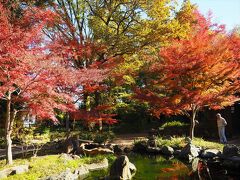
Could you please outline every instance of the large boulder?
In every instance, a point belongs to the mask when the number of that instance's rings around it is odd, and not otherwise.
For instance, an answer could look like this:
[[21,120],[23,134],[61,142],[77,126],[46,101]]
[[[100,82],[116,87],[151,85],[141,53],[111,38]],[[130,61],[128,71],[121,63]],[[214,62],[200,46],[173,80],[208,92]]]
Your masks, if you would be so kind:
[[59,155],[59,158],[65,161],[73,160],[76,159],[80,159],[80,156],[76,155],[69,154],[63,153]]
[[136,143],[135,142],[133,149],[134,152],[141,153],[145,153],[147,150],[147,142],[145,141],[141,141]]
[[151,147],[157,147],[157,140],[155,135],[150,136],[148,138],[147,145]]
[[229,169],[233,170],[237,170],[239,173],[240,169],[240,157],[234,156],[233,157],[229,157],[223,160],[223,166]]
[[89,164],[90,165],[86,165],[86,168],[90,171],[92,171],[104,169],[108,168],[108,161],[105,157],[101,162]]
[[169,156],[172,156],[174,152],[174,149],[172,147],[168,146],[163,146],[161,149],[162,154]]
[[179,155],[180,158],[191,160],[192,159],[199,156],[200,149],[194,145],[190,143],[188,144],[182,149],[180,154]]
[[180,157],[181,151],[180,149],[175,149],[173,155],[178,157],[179,155]]
[[74,174],[77,174],[78,175],[80,179],[85,177],[89,172],[88,168],[85,166],[81,165],[80,167],[75,170]]
[[238,146],[234,145],[225,145],[223,149],[223,157],[229,157],[236,156],[240,156],[240,148]]
[[132,178],[135,175],[136,169],[135,165],[130,162],[127,156],[123,155],[121,156],[120,156],[115,160],[110,169],[110,177],[109,175],[108,179],[120,180],[128,180]]
[[5,169],[1,171],[0,172],[0,179],[2,178],[6,178],[10,175],[19,174],[25,173],[29,171],[29,165],[18,165],[20,166],[16,166],[6,169]]
[[12,174],[11,172],[12,176],[14,174],[21,174],[29,171],[29,165],[18,165],[20,166],[16,166],[12,168]]
[[221,151],[216,149],[206,149],[202,151],[200,155],[202,158],[213,158],[220,155],[221,153]]
[[148,146],[146,149],[147,152],[153,154],[161,154],[162,150],[161,152],[161,148],[157,147],[152,147]]
[[114,153],[119,154],[123,153],[124,149],[124,147],[119,145],[114,145],[113,148]]
[[73,173],[71,171],[68,167],[66,170],[67,171],[65,171],[58,175],[48,176],[50,177],[45,178],[45,180],[76,180],[78,179],[78,175],[77,172]]
[[124,153],[128,153],[132,152],[132,150],[133,148],[129,146],[128,146],[124,148]]
[[81,144],[81,146],[80,147],[82,152],[86,155],[91,155],[106,154],[112,154],[114,153],[112,149],[107,147],[102,147],[94,145],[91,146],[91,144]]
[[196,172],[198,170],[199,162],[200,159],[198,158],[194,158],[191,163],[191,166],[192,172]]

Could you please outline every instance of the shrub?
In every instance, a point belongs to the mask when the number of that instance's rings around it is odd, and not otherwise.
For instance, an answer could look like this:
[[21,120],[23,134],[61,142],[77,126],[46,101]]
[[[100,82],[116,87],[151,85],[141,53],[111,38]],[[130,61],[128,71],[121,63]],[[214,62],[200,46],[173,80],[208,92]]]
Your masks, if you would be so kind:
[[178,148],[181,148],[185,146],[186,144],[184,140],[184,137],[175,137],[170,140],[159,138],[157,138],[157,144],[158,146],[162,146],[167,145],[165,146],[170,146]]
[[94,141],[96,143],[102,144],[103,142],[105,144],[107,141],[112,140],[115,136],[113,132],[111,131],[106,131],[108,132],[97,133],[95,134]]
[[160,128],[177,127],[183,127],[188,125],[188,124],[178,121],[170,121],[172,122],[167,122],[163,124]]
[[162,135],[168,135],[175,136],[173,135],[182,136],[187,135],[188,131],[189,131],[188,124],[184,123],[180,121],[169,121],[171,122],[167,122],[163,124],[163,125],[159,127],[159,134]]

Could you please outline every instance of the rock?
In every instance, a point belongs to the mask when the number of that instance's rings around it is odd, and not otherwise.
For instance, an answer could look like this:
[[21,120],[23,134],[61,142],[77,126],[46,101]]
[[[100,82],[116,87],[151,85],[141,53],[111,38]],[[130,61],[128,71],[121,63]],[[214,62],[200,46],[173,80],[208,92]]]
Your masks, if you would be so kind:
[[225,145],[223,149],[223,156],[225,157],[240,156],[240,148],[238,146],[234,145]]
[[110,169],[110,175],[108,179],[120,180],[120,179],[124,180],[128,180],[132,178],[135,174],[136,170],[136,168],[129,160],[127,156],[121,155],[123,156],[120,156],[115,160]]
[[80,156],[76,155],[71,155],[73,159],[80,159]]
[[83,153],[84,151],[84,154],[88,155],[92,155],[107,154],[111,154],[115,153],[111,150],[106,148],[95,148],[91,150],[84,149]]
[[89,172],[88,168],[85,166],[81,165],[80,167],[76,169],[74,174],[76,174],[81,178],[85,177]]
[[173,155],[174,151],[174,149],[172,147],[168,146],[164,146],[161,148],[161,152],[165,155],[166,155],[170,156]]
[[125,147],[123,151],[125,152],[123,153],[129,153],[133,150],[132,149],[131,147]]
[[162,139],[165,140],[172,140],[172,136],[168,135],[165,136],[164,135]]
[[158,135],[158,131],[159,130],[155,129],[152,128],[148,133],[149,138],[150,137],[153,136],[157,136]]
[[0,179],[5,178],[6,178],[11,174],[12,170],[10,169],[7,169],[0,171]]
[[79,167],[72,173],[70,169],[65,169],[67,170],[63,172],[58,175],[54,175],[46,177],[41,180],[76,180],[80,178],[81,179],[85,177],[89,172],[90,171],[99,170],[108,168],[108,161],[105,157],[101,162],[97,163],[87,164],[88,165],[83,165]]
[[199,162],[200,159],[198,158],[194,158],[192,161],[191,165],[192,169],[192,172],[196,172],[198,170]]
[[134,145],[133,150],[135,152],[141,153],[145,153],[147,150],[147,145],[146,141],[140,141],[142,142],[138,142]]
[[214,149],[206,149],[202,151],[200,155],[202,158],[213,158],[221,154],[221,151]]
[[91,155],[106,154],[112,154],[114,153],[113,150],[112,150],[108,148],[99,147],[95,147],[91,149],[89,149],[85,148],[85,144],[82,144],[81,147],[81,151],[86,155]]
[[195,157],[197,157],[199,154],[200,149],[195,146],[196,145],[191,144],[187,144],[181,151],[180,155],[179,153],[180,158],[191,160],[192,159]]
[[[133,163],[129,162],[129,167],[132,174],[134,173],[135,174],[137,170],[135,165]],[[132,176],[133,178],[133,175]]]
[[6,169],[5,169],[1,171],[0,172],[0,179],[3,178],[7,178],[9,175],[20,174],[24,173],[29,171],[29,165],[18,165],[20,166],[16,166]]
[[179,156],[181,152],[181,150],[180,149],[176,149],[176,151],[175,149],[173,155],[175,156]]
[[11,169],[13,170],[11,174],[13,175],[14,174],[21,174],[29,171],[29,165],[19,165],[21,166],[16,166]]
[[115,153],[119,154],[123,153],[124,150],[122,146],[116,145],[113,147],[114,154]]
[[151,147],[157,147],[157,143],[156,136],[154,135],[152,135],[148,137],[147,145]]
[[67,139],[66,140],[63,145],[64,151],[64,152],[68,154],[71,153],[75,154],[78,150],[80,143],[79,139],[77,138],[79,137],[71,137]]
[[155,140],[148,140],[147,143],[148,146],[153,147],[157,147],[157,141]]
[[194,157],[189,154],[187,155],[181,158],[185,159],[188,163],[191,163],[193,161]]
[[74,149],[74,145],[73,144],[72,139],[68,139],[64,142],[66,143],[63,143],[63,144],[64,153],[68,153],[66,154],[72,153]]
[[157,147],[149,147],[149,145],[146,149],[146,150],[148,153],[159,154],[161,153],[161,148]]
[[184,141],[188,144],[191,144],[192,143],[192,139],[189,137],[185,137]]
[[224,159],[223,164],[223,166],[233,170],[234,168],[234,170],[238,170],[239,172],[240,168],[240,157],[236,156],[232,156],[234,157],[229,157]]
[[72,155],[64,153],[63,153],[59,155],[59,158],[65,161],[73,160],[73,159]]
[[80,159],[80,156],[76,155],[69,154],[63,153],[60,155],[59,156],[59,157],[62,161],[63,159],[64,164],[65,163],[68,161],[75,160],[76,159]]
[[58,175],[55,175],[47,177],[45,180],[77,180],[78,178],[78,174],[76,172],[74,173],[73,174],[69,168],[67,168],[66,171],[65,171]]
[[67,161],[72,160],[73,160],[72,156],[68,154],[64,153],[62,153],[59,157],[59,158]]
[[99,170],[108,168],[108,161],[105,157],[101,162],[97,163],[93,163],[88,165],[86,165],[86,168],[90,171]]

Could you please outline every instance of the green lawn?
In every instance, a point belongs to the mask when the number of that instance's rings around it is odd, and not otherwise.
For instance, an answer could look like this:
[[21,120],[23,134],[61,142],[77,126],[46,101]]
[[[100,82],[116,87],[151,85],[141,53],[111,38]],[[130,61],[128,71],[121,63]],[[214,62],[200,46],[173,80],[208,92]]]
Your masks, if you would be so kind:
[[[208,141],[205,140],[201,138],[194,138],[192,142],[192,144],[208,149],[214,149],[223,150],[224,145],[219,143]],[[185,139],[184,141],[185,137],[175,137],[170,140],[167,140],[161,138],[161,137],[157,139],[157,141],[158,145],[162,145],[173,146],[181,148],[185,146],[186,144]]]
[[59,155],[48,155],[46,156],[42,156],[26,159],[18,159],[14,160],[14,164],[10,166],[6,166],[5,164],[5,160],[1,160],[0,163],[0,170],[13,166],[27,164],[29,164],[30,168],[29,172],[23,174],[10,176],[6,179],[11,180],[32,180],[45,177],[51,175],[59,173],[69,168],[73,170],[80,166],[82,164],[88,164],[96,162],[98,162],[106,157],[110,160],[114,159],[113,155],[107,156],[86,157],[81,158],[79,159],[66,161],[66,160],[59,158]]

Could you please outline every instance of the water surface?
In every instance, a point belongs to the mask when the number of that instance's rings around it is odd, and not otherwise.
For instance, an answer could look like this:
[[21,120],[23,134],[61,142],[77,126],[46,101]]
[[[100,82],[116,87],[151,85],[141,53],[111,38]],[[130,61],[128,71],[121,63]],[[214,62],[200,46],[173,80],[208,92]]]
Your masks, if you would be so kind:
[[[179,179],[177,180],[185,179],[183,180],[189,179],[189,175],[190,171],[188,167],[183,163],[180,161],[176,159],[167,159],[162,156],[150,156],[146,155],[132,154],[133,155],[128,155],[129,158],[132,163],[136,166],[137,170],[137,172],[133,178],[133,179],[140,180],[155,180],[174,179]],[[93,172],[87,177],[84,179],[89,180],[95,180],[102,179],[109,174],[109,170],[100,170],[102,171],[97,171]]]

